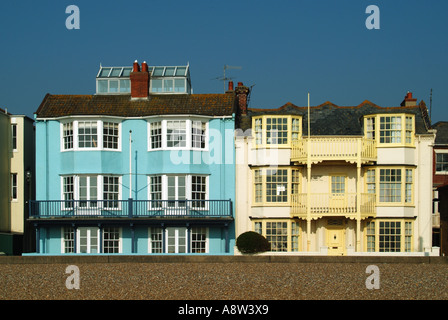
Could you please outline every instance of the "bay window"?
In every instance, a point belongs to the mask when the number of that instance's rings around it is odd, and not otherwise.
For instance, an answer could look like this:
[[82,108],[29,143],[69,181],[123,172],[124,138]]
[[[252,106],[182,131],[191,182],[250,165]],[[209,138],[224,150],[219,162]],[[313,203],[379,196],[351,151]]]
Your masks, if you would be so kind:
[[208,176],[200,175],[185,175],[157,175],[149,176],[148,180],[150,207],[152,209],[162,208],[164,202],[167,208],[185,208],[188,199],[189,201],[189,206],[195,208],[207,208],[206,200],[208,200]]
[[380,205],[394,204],[401,205],[412,205],[414,200],[413,193],[414,173],[414,169],[410,167],[403,167],[399,166],[395,167],[381,167],[372,168],[367,170],[365,174],[366,192],[372,194],[377,193],[377,204]]
[[254,141],[255,147],[269,147],[273,146],[278,147],[291,147],[291,142],[300,139],[302,126],[302,118],[299,116],[292,116],[261,116],[253,117],[252,124]]
[[117,122],[96,120],[74,120],[70,122],[63,122],[61,125],[61,151],[66,151],[73,150],[77,151],[84,150],[114,150],[118,151],[121,149],[120,140],[121,124]]
[[[119,201],[121,198],[121,176],[91,175],[73,175],[71,176],[65,176],[61,177],[62,188],[62,193],[61,197],[64,201],[63,206],[64,209],[71,209],[75,206],[79,209],[96,209],[101,206],[105,208],[118,209],[120,205]],[[91,212],[96,212],[95,210]]]
[[255,232],[259,233],[267,239],[271,246],[271,250],[269,251],[284,252],[291,251],[296,252],[300,250],[300,238],[301,232],[300,225],[300,221],[296,220],[287,219],[275,220],[268,219],[260,220],[256,219],[253,226]]
[[300,170],[298,169],[287,167],[278,167],[277,169],[265,168],[259,168],[253,169],[253,188],[254,192],[253,197],[253,205],[288,205],[292,194],[298,194],[300,190]]
[[411,252],[413,249],[413,221],[408,219],[379,219],[375,220],[371,220],[367,221],[365,226],[366,248],[367,252]]
[[208,147],[208,120],[171,119],[169,120],[154,120],[148,122],[148,150],[179,149],[206,150]]
[[414,142],[415,128],[415,116],[412,114],[379,114],[375,115],[371,115],[364,117],[364,133],[366,138],[377,140],[378,146],[385,147],[392,146],[390,147],[401,146],[413,146]]

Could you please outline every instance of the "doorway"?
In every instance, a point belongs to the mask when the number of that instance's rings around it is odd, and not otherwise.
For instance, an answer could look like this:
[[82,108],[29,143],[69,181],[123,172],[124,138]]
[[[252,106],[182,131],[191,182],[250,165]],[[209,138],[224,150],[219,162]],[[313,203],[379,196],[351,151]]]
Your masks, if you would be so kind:
[[328,255],[345,255],[345,224],[343,219],[327,219],[326,240],[326,244],[328,248]]

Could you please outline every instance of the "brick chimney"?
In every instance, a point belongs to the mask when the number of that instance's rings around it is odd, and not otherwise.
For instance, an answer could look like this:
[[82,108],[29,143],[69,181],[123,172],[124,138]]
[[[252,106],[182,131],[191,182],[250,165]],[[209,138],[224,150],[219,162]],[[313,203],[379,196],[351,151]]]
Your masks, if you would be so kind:
[[247,113],[248,101],[248,96],[250,91],[248,87],[244,86],[242,82],[238,82],[238,84],[235,90],[238,106],[239,109],[241,114],[245,114]]
[[400,105],[403,106],[415,106],[417,105],[416,100],[417,102],[417,99],[413,99],[412,94],[413,93],[408,91],[404,99]]
[[149,81],[150,77],[147,63],[143,61],[141,69],[136,59],[133,65],[133,70],[130,75],[131,87],[131,98],[148,98],[149,92]]

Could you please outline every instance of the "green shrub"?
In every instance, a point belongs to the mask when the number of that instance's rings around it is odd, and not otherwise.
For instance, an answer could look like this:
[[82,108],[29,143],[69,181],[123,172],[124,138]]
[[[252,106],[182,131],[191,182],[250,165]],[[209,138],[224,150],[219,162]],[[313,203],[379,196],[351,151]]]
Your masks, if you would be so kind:
[[267,239],[263,236],[256,232],[251,231],[247,231],[238,236],[236,241],[236,245],[239,251],[244,254],[260,253],[261,252],[270,251],[271,247]]

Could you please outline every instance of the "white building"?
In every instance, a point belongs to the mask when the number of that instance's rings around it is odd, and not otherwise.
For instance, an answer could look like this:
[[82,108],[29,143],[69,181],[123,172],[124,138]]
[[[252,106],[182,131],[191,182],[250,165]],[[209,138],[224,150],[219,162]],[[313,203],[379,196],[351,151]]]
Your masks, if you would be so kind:
[[432,248],[432,169],[433,164],[432,147],[435,137],[435,131],[431,130],[426,106],[422,100],[419,105],[409,92],[400,106],[383,108],[368,101],[353,107],[340,107],[328,102],[315,107],[298,107],[289,103],[277,109],[246,109],[239,120],[240,131],[236,136],[236,236],[248,230],[259,232],[270,241],[272,252],[294,252],[300,254],[356,255],[365,254],[403,254],[407,255],[438,254],[438,248]]

